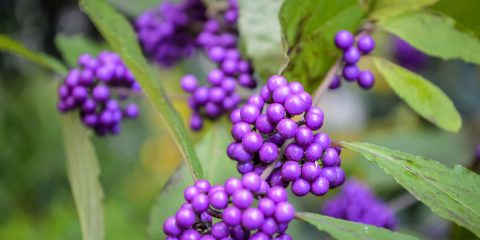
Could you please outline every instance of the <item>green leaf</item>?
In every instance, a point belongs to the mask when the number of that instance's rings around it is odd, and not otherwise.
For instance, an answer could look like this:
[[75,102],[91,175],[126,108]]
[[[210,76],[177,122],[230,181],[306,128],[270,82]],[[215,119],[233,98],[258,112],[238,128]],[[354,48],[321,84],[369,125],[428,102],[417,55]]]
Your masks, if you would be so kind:
[[399,233],[393,232],[389,230],[382,228],[377,227],[339,219],[312,213],[300,212],[296,214],[297,218],[307,222],[314,226],[318,229],[326,232],[330,234],[333,238],[344,240],[373,239],[386,240],[390,239],[395,240],[399,239],[402,240],[411,240],[416,239],[415,237]]
[[140,85],[145,95],[154,106],[165,122],[180,149],[192,172],[194,178],[204,178],[203,169],[194,151],[192,142],[184,125],[178,113],[173,107],[170,101],[167,97],[164,89],[160,84],[156,83],[159,81],[155,72],[149,67],[148,63],[144,57],[136,39],[135,33],[126,18],[120,14],[114,9],[104,0],[81,0],[80,5],[82,9],[91,19],[105,39],[115,51],[119,54],[126,65],[133,74]]
[[[228,159],[225,150],[231,141],[231,137],[225,127],[216,125],[209,130],[195,148],[205,168],[205,177],[213,184],[223,184],[229,177],[238,177],[234,161]],[[166,186],[161,192],[151,211],[148,232],[150,239],[165,239],[162,229],[162,225],[166,218],[175,214],[175,213],[184,201],[183,196],[183,190],[188,186],[193,184],[193,181],[187,177],[187,169],[182,165],[177,172],[172,176]]]
[[467,228],[478,236],[480,236],[480,194],[480,175],[473,172],[458,165],[452,169],[438,162],[398,151],[366,143],[361,143],[341,142],[341,145],[353,151],[360,153],[370,161],[376,163],[388,174],[394,177],[396,181],[440,216]]
[[103,206],[102,202],[103,198],[103,193],[101,185],[98,178],[100,173],[100,170],[95,151],[92,145],[87,132],[75,113],[62,116],[62,122],[64,137],[67,164],[67,172],[75,203],[79,215],[83,239],[95,240],[104,238],[104,227]]
[[83,35],[67,36],[62,34],[58,34],[55,38],[55,42],[56,46],[69,66],[73,67],[77,66],[78,59],[81,54],[86,53],[90,54],[93,56],[95,56],[103,50],[105,50],[108,48],[104,44],[100,44],[89,39]]
[[20,43],[12,39],[7,36],[0,34],[0,51],[4,51],[19,55],[32,62],[48,69],[62,75],[66,75],[67,71],[66,67],[58,60],[48,55],[40,53],[35,53],[31,51],[24,46]]
[[421,9],[434,4],[439,0],[372,0],[367,7],[369,10],[369,18],[376,20],[394,16],[407,12]]
[[289,63],[285,69],[284,74],[290,81],[299,81],[304,85],[307,91],[312,92],[321,82],[325,75],[334,63],[340,52],[334,45],[334,37],[337,32],[341,30],[347,30],[355,32],[359,27],[364,15],[362,10],[356,0],[339,0],[335,1],[327,0],[318,0],[314,1],[306,0],[285,0],[282,6],[279,16],[285,40],[288,48],[287,53],[289,59]]
[[378,22],[378,26],[391,33],[396,35],[410,43],[411,45],[427,54],[441,58],[445,60],[454,59],[460,59],[471,63],[480,64],[480,42],[478,38],[468,30],[466,30],[456,24],[452,18],[438,12],[428,11],[417,11],[390,18],[384,19]]
[[425,119],[448,131],[456,132],[460,129],[462,124],[460,115],[451,101],[445,93],[439,88],[421,76],[386,60],[379,58],[372,58],[375,66],[386,81],[401,98],[414,110]]
[[255,71],[265,78],[267,78],[271,75],[276,74],[281,67],[287,60],[284,54],[280,24],[278,16],[283,0],[265,1],[255,1],[239,0],[239,9],[240,13],[238,22],[239,26],[240,35],[245,42],[247,54],[253,61]]
[[135,4],[132,4],[131,0],[109,0],[107,1],[131,17],[136,17],[140,15],[145,11],[152,8],[156,7],[164,1],[153,0],[148,0],[136,1]]

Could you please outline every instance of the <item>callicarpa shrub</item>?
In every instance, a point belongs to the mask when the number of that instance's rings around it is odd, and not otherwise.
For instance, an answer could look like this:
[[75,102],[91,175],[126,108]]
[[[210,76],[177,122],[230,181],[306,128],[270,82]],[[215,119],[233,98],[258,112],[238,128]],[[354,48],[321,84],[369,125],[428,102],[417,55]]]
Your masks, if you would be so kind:
[[93,129],[96,134],[102,136],[108,134],[118,134],[121,129],[121,120],[126,119],[136,118],[139,113],[138,106],[134,103],[124,103],[132,93],[140,93],[140,88],[131,72],[125,66],[119,56],[115,53],[106,51],[100,53],[96,58],[88,54],[81,55],[78,60],[79,67],[70,70],[58,90],[59,101],[58,104],[58,110],[63,113],[77,110],[83,123],[87,127]]
[[[434,1],[418,1],[411,5],[402,0],[354,1],[329,1],[285,0],[281,1],[193,0],[166,1],[138,16],[138,3],[116,3],[130,16],[137,16],[132,22],[105,0],[80,0],[81,8],[114,52],[104,51],[95,56],[89,54],[104,46],[81,36],[59,36],[55,43],[64,60],[75,68],[68,70],[65,63],[48,55],[35,53],[9,37],[0,34],[0,50],[14,52],[52,71],[62,79],[58,89],[58,112],[70,115],[61,119],[66,155],[66,168],[84,239],[105,239],[104,225],[112,222],[102,214],[106,203],[101,182],[124,182],[115,174],[115,181],[99,181],[118,169],[101,171],[100,167],[118,162],[98,163],[111,155],[126,161],[136,149],[129,149],[152,129],[141,126],[134,127],[142,133],[120,139],[126,144],[102,144],[117,152],[109,155],[103,147],[99,159],[96,155],[97,142],[91,142],[90,131],[100,136],[120,133],[123,119],[137,118],[140,108],[130,100],[136,93],[153,105],[152,111],[159,114],[172,139],[158,149],[161,161],[154,163],[164,174],[172,172],[153,207],[148,229],[148,238],[173,240],[244,239],[317,239],[318,235],[301,224],[309,224],[337,239],[416,239],[396,231],[398,225],[411,232],[423,219],[416,208],[407,208],[419,201],[441,217],[457,225],[442,229],[441,236],[480,235],[480,177],[477,173],[480,156],[480,147],[475,148],[475,155],[468,164],[452,147],[462,136],[452,132],[474,133],[478,128],[474,114],[465,114],[465,121],[455,107],[464,98],[456,96],[453,101],[435,83],[443,80],[429,81],[414,71],[423,67],[427,54],[446,60],[459,59],[469,63],[460,71],[452,71],[458,85],[475,63],[480,65],[480,40],[445,14],[426,10]],[[179,97],[163,86],[164,75],[154,71],[148,60],[164,70],[175,68],[195,54],[194,64],[209,66],[203,79],[185,64],[184,75],[177,81],[183,93]],[[381,183],[388,180],[383,176],[375,176],[370,166],[378,167],[399,184],[386,184],[389,193],[396,194],[388,204],[378,198],[368,186],[354,179],[356,175]],[[383,141],[388,145],[413,145],[418,152],[427,150],[449,161],[449,165],[359,140]],[[188,132],[171,99],[184,99],[191,112]],[[173,144],[177,145],[185,164],[174,174],[170,151]],[[361,92],[348,88],[343,91],[329,91],[338,88],[345,82],[355,82],[363,89],[377,89]],[[312,209],[335,187],[339,195],[326,199],[321,213]],[[395,54],[385,57],[385,43],[382,39],[395,39]],[[399,222],[395,214],[402,211],[415,217],[415,221]],[[361,115],[342,119],[334,117],[353,109]],[[431,134],[434,130],[428,123],[452,133],[444,135]],[[142,145],[141,165],[150,169],[152,162],[146,160]],[[7,104],[8,111],[0,111],[2,117],[18,109]],[[361,58],[368,55],[364,69],[359,68]],[[201,130],[195,137],[199,144],[194,145],[190,135]],[[360,164],[360,154],[368,160],[370,165]],[[16,135],[9,146],[30,144],[16,144]],[[396,58],[398,64],[389,61],[388,57]],[[82,52],[76,64],[73,57]],[[227,115],[230,121],[218,121]],[[422,237],[430,233],[414,233]]]

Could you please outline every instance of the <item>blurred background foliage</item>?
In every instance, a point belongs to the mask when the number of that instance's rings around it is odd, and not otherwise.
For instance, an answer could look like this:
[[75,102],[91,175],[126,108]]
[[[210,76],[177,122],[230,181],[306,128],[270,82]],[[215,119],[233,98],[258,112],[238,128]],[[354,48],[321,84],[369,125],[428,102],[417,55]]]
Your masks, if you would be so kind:
[[[58,115],[56,111],[56,88],[61,79],[18,57],[1,53],[0,58],[0,213],[0,239],[81,239],[79,223],[66,176],[64,155]],[[321,104],[326,113],[325,131],[333,135],[335,139],[366,141],[431,158],[451,166],[458,164],[468,165],[473,157],[474,147],[480,140],[480,93],[480,68],[460,61],[445,61],[430,57],[427,66],[419,72],[442,88],[453,101],[463,117],[463,129],[457,134],[441,131],[418,117],[381,82],[371,91],[363,91],[354,86],[348,86],[327,94]],[[140,119],[125,123],[122,134],[115,137],[93,138],[102,170],[101,179],[106,195],[105,203],[106,239],[145,239],[149,218],[149,212],[158,194],[170,176],[181,163],[181,156],[160,119],[143,99],[137,98],[142,104]],[[102,40],[85,15],[79,11],[76,1],[48,0],[0,0],[0,32],[15,38],[31,49],[42,51],[61,58],[54,41],[58,33],[70,36],[81,33],[101,45]],[[431,239],[449,239],[450,224],[436,216],[426,207],[418,203],[410,205],[408,196],[395,181],[374,165],[345,150],[342,158],[348,173],[371,184],[379,195],[400,209],[400,229],[404,232]],[[210,65],[200,57],[196,57],[169,71],[158,69],[158,78],[172,96],[176,107],[185,119],[189,113],[177,81],[185,71],[204,76]],[[445,12],[480,36],[477,12],[480,7],[480,0],[441,0],[432,8]],[[155,0],[109,0],[130,18],[134,18],[145,9],[160,4]],[[299,209],[318,212],[324,199],[307,197],[295,202]],[[380,33],[376,37],[380,42],[378,54],[391,55],[390,37]],[[313,231],[302,231],[308,227],[295,222],[289,231],[300,239],[309,239]],[[196,142],[200,140],[203,133],[191,135]],[[455,234],[462,234],[462,229],[455,228]],[[335,193],[331,193],[324,198],[330,198]]]

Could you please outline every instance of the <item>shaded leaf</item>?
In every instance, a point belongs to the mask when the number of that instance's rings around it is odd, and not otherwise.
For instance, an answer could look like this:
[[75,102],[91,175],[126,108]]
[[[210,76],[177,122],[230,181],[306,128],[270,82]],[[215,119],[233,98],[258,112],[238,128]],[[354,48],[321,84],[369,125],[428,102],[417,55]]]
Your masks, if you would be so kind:
[[69,66],[73,67],[77,66],[78,59],[81,54],[86,53],[91,54],[89,55],[95,56],[103,50],[107,50],[107,46],[104,44],[100,44],[89,39],[83,35],[67,36],[62,34],[58,34],[55,38],[55,45],[62,55],[64,60],[68,63]]
[[391,239],[398,239],[411,240],[416,239],[415,237],[395,232],[390,231],[390,230],[369,225],[353,222],[312,213],[301,212],[296,214],[297,218],[305,221],[311,224],[320,230],[328,233],[332,236],[337,239],[345,240],[372,239],[386,240]]
[[240,35],[245,42],[247,54],[253,61],[255,71],[259,73],[266,79],[271,75],[276,74],[281,67],[287,60],[285,57],[284,52],[281,33],[281,29],[278,16],[283,0],[261,1],[257,1],[239,0],[239,20],[238,20]]
[[360,153],[370,161],[376,163],[388,174],[394,177],[396,181],[436,213],[442,217],[452,221],[467,228],[478,236],[480,236],[480,204],[478,200],[480,197],[480,175],[479,175],[457,164],[453,169],[438,162],[420,157],[367,143],[341,142],[341,145],[353,151]]
[[445,60],[454,59],[459,59],[473,63],[480,64],[480,41],[471,31],[464,29],[456,24],[454,20],[446,15],[437,12],[429,11],[417,11],[415,12],[407,13],[396,17],[384,19],[378,22],[378,26],[391,33],[396,35],[405,40],[413,46],[427,54],[441,58]]
[[398,15],[407,12],[421,9],[434,4],[439,0],[372,0],[367,7],[369,10],[369,18],[377,20]]
[[32,52],[20,43],[12,39],[7,36],[0,34],[0,50],[20,55],[22,57],[32,62],[48,69],[62,75],[65,75],[67,71],[66,67],[57,59],[45,54]]
[[67,173],[80,221],[82,231],[83,239],[95,240],[104,238],[104,225],[103,206],[102,202],[103,198],[103,193],[101,185],[98,178],[100,174],[100,170],[95,151],[89,138],[88,133],[75,113],[62,116],[62,124],[64,135],[64,140],[65,144]]
[[108,0],[109,4],[110,3],[119,9],[126,14],[131,17],[136,17],[140,15],[145,11],[152,8],[156,7],[164,1],[162,0],[161,1],[155,0],[148,0],[136,1],[135,4],[132,4],[131,0]]
[[126,18],[120,14],[114,9],[104,0],[83,0],[79,2],[82,10],[87,14],[97,27],[100,32],[113,49],[119,54],[126,65],[133,74],[140,85],[144,93],[155,108],[162,117],[186,160],[195,178],[204,178],[203,169],[194,151],[192,142],[184,125],[178,113],[173,107],[170,101],[167,97],[164,89],[161,85],[157,83],[158,79],[155,73],[149,66],[137,42],[135,33]]
[[279,16],[285,40],[288,48],[287,52],[289,59],[289,65],[285,68],[284,75],[291,81],[299,81],[304,85],[307,91],[312,92],[321,82],[325,75],[333,64],[340,53],[334,46],[334,37],[337,32],[341,30],[348,30],[354,32],[357,30],[364,16],[364,13],[356,0],[340,0],[336,1],[326,0],[319,0],[315,1],[305,0],[285,0],[282,6]]
[[424,118],[442,128],[446,130],[456,132],[460,129],[462,124],[460,115],[451,101],[445,93],[439,88],[421,76],[402,67],[381,58],[372,58],[375,66],[386,81],[401,98],[415,111]]
[[[231,141],[228,131],[222,126],[217,125],[211,128],[205,135],[195,148],[205,169],[205,177],[213,184],[223,184],[229,177],[239,177],[236,171],[235,162],[229,159],[225,152],[228,145]],[[161,192],[150,213],[150,223],[148,229],[148,234],[151,239],[165,239],[162,229],[163,222],[170,216],[174,215],[184,201],[183,196],[183,189],[194,183],[187,175],[187,169],[183,164],[172,177]]]

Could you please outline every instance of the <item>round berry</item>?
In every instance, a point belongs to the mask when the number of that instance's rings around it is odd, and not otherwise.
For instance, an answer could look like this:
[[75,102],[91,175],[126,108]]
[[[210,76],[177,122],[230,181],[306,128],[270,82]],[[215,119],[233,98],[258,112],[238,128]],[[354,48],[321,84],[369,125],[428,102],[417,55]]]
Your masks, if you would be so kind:
[[298,129],[295,136],[296,143],[300,145],[301,146],[308,146],[313,140],[313,134],[311,130],[307,127],[306,126],[302,126],[298,128]]
[[369,71],[362,71],[358,76],[358,77],[357,81],[359,86],[364,89],[369,89],[373,86],[375,82],[375,78],[373,74]]
[[295,211],[294,207],[289,203],[287,202],[282,202],[277,204],[275,212],[275,219],[280,223],[287,223],[291,221],[294,217]]
[[264,221],[264,216],[262,212],[256,208],[249,208],[243,212],[242,216],[242,220],[241,222],[243,227],[248,230],[252,230],[259,229],[262,225]]
[[304,149],[300,146],[294,143],[290,143],[286,148],[285,150],[285,154],[288,160],[293,161],[300,161],[303,157],[304,153]]
[[225,209],[222,214],[222,220],[227,224],[231,226],[235,226],[239,224],[240,224],[241,220],[242,212],[237,208],[233,206],[230,206]]
[[354,41],[354,37],[353,34],[348,31],[344,30],[337,32],[336,36],[335,37],[335,44],[338,48],[342,50],[346,50],[353,46]]
[[296,115],[300,114],[306,110],[307,108],[307,104],[303,98],[297,95],[291,95],[285,100],[285,104],[284,104],[286,112],[292,115]]
[[207,78],[209,82],[210,83],[215,86],[219,86],[222,82],[224,78],[224,73],[219,69],[215,69],[211,71],[210,71],[207,77]]
[[241,209],[244,209],[249,208],[253,201],[253,196],[251,192],[245,189],[241,189],[239,190],[233,194],[232,199],[232,201],[233,205]]
[[314,162],[307,162],[302,165],[302,172],[301,174],[302,178],[310,182],[316,179],[319,175],[321,171],[320,167]]
[[262,212],[265,215],[263,216],[268,216],[266,217],[273,215],[275,211],[275,202],[272,200],[268,198],[261,198],[258,203],[258,207]]
[[287,181],[293,181],[299,178],[301,174],[301,167],[298,162],[290,161],[288,161],[283,164],[281,171],[283,179]]
[[196,217],[194,212],[192,209],[186,208],[182,208],[176,213],[175,217],[177,225],[182,228],[188,228],[192,226],[196,221]]
[[330,85],[329,84],[329,89],[333,89],[331,90],[339,88],[341,85],[341,78],[337,75],[335,76],[334,76]]
[[292,192],[297,196],[304,196],[310,192],[310,183],[305,180],[301,178],[295,180],[292,185]]
[[344,52],[343,59],[347,64],[351,64],[352,65],[356,63],[360,60],[361,55],[360,51],[356,48],[354,47],[352,47],[350,48]]
[[291,82],[287,85],[294,94],[298,94],[304,92],[304,89],[302,84],[298,82]]
[[322,162],[325,167],[332,167],[337,165],[339,157],[338,152],[333,148],[327,148],[323,157]]
[[271,163],[276,160],[279,154],[278,149],[278,148],[275,144],[268,142],[267,142],[263,144],[259,151],[259,158],[262,163],[267,163],[265,164]]
[[242,188],[242,184],[240,180],[235,178],[229,178],[225,183],[225,191],[228,195],[232,195],[234,193],[238,190]]
[[267,86],[269,91],[272,92],[276,90],[279,87],[287,85],[287,81],[285,77],[278,75],[272,75],[267,82]]
[[343,68],[342,73],[343,77],[348,81],[355,81],[357,78],[360,72],[359,68],[355,64],[353,65],[347,65]]
[[269,189],[267,193],[268,198],[278,204],[279,203],[287,201],[287,193],[285,189],[286,188],[276,186]]
[[363,35],[358,39],[357,44],[358,49],[364,54],[368,54],[375,49],[375,42],[373,38],[369,35]]
[[320,144],[316,143],[313,143],[309,145],[305,151],[305,156],[306,160],[312,162],[317,161],[321,158],[323,153],[323,149]]
[[262,137],[259,133],[255,132],[249,132],[244,135],[242,139],[242,145],[246,151],[253,153],[258,151],[262,146],[263,142],[263,138]]
[[250,190],[254,192],[256,192],[260,190],[260,188],[262,180],[258,174],[252,172],[245,174],[242,178],[242,183],[245,188]]
[[239,123],[241,120],[240,109],[237,109],[233,110],[230,114],[230,119],[233,124]]
[[281,86],[274,90],[272,96],[274,102],[276,103],[283,104],[287,98],[288,97],[290,96],[291,92],[290,88],[286,85],[285,86]]
[[314,195],[318,196],[322,196],[326,194],[328,192],[329,188],[329,182],[326,178],[322,177],[318,177],[311,185],[311,191]]
[[260,113],[259,109],[254,105],[250,104],[246,104],[241,108],[241,112],[240,113],[242,121],[246,122],[251,124],[255,122]]
[[239,122],[232,126],[231,133],[233,138],[238,141],[241,141],[246,134],[251,132],[251,128],[250,125],[244,122]]
[[287,118],[280,121],[277,126],[277,130],[280,135],[284,138],[286,139],[294,137],[297,131],[298,127],[297,123],[294,120],[290,119]]
[[167,218],[163,225],[163,230],[167,235],[172,236],[177,236],[181,233],[181,229],[177,226],[175,217],[171,216],[172,217]]
[[218,191],[212,192],[209,193],[209,200],[211,205],[216,209],[224,209],[226,206],[227,208],[228,202],[229,200],[227,194],[226,195],[225,191],[219,190]]
[[285,117],[285,109],[283,105],[276,103],[272,103],[274,104],[270,104],[267,109],[267,114],[268,120],[269,120],[273,123],[277,123]]
[[193,210],[198,213],[199,213],[203,212],[207,210],[209,205],[209,201],[208,197],[204,194],[197,194],[193,199],[191,203],[192,205]]
[[198,81],[196,77],[194,75],[188,74],[189,75],[185,75],[181,80],[181,86],[184,91],[190,93],[192,93],[197,89],[198,85]]
[[256,119],[255,126],[260,133],[267,134],[272,133],[275,128],[275,126],[268,120],[268,116],[266,114],[262,114]]

